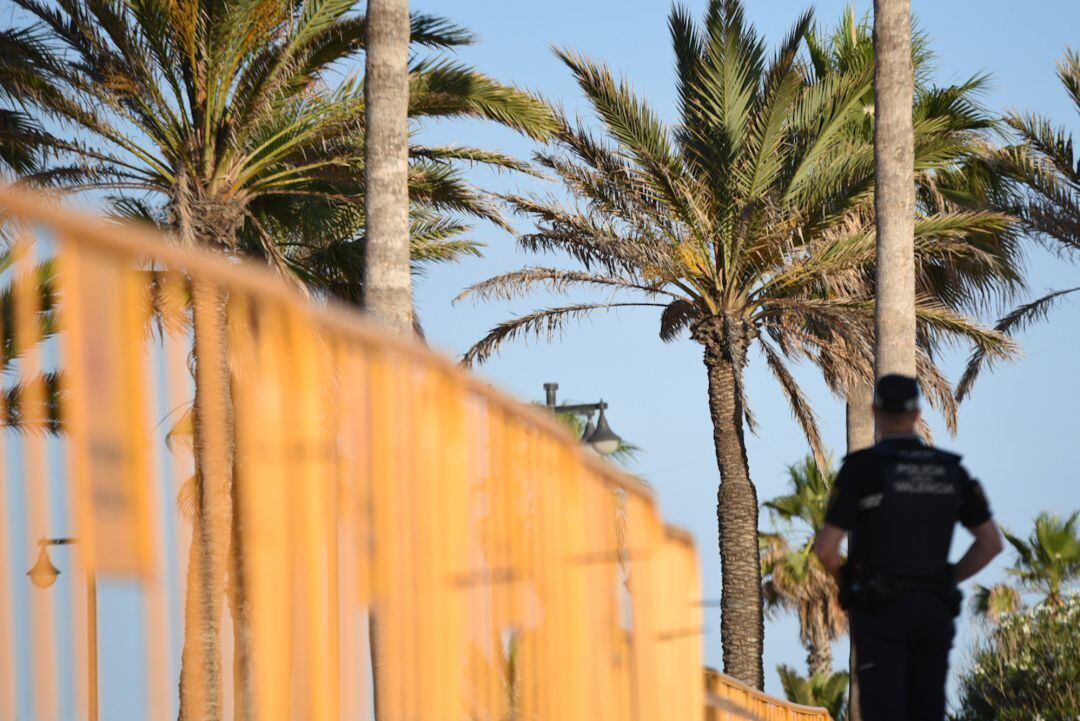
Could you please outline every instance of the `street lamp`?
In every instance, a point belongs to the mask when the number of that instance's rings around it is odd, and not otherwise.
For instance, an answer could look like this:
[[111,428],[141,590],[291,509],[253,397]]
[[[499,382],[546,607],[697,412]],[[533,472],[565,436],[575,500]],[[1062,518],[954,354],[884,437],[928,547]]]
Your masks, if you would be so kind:
[[[97,639],[97,605],[96,576],[90,571],[87,575],[88,678],[88,711],[89,721],[98,721],[98,662]],[[38,542],[40,549],[38,558],[34,565],[27,573],[33,585],[42,590],[47,589],[55,583],[61,572],[52,563],[47,550],[49,545],[69,545],[78,542],[75,538],[57,538],[51,539],[41,538]]]
[[611,430],[606,419],[604,410],[606,406],[602,400],[599,406],[599,413],[596,428],[586,441],[599,453],[606,456],[610,455],[620,448],[621,438]]
[[[609,456],[620,448],[621,438],[611,430],[605,415],[605,411],[608,406],[602,399],[597,403],[587,404],[570,404],[558,405],[556,398],[558,383],[546,382],[544,386],[547,407],[554,412],[586,417],[587,421],[581,440],[586,445],[602,456]],[[593,413],[599,413],[595,427],[592,422]]]
[[35,586],[41,589],[46,589],[52,586],[55,582],[60,572],[52,563],[47,552],[47,543],[44,538],[39,543],[40,549],[38,558],[34,566],[27,574]]

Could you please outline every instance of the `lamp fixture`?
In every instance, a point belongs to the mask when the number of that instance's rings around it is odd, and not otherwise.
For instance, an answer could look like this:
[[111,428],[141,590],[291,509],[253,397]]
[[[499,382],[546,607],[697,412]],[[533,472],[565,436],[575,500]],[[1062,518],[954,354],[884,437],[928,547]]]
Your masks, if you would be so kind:
[[[546,403],[547,407],[556,413],[562,413],[577,416],[585,416],[587,420],[581,440],[586,446],[602,456],[609,456],[620,448],[622,439],[611,430],[605,415],[605,411],[608,406],[602,399],[599,403],[585,404],[571,404],[557,405],[556,395],[558,387],[557,383],[549,382],[544,384]],[[596,424],[592,422],[593,414],[599,412]]]

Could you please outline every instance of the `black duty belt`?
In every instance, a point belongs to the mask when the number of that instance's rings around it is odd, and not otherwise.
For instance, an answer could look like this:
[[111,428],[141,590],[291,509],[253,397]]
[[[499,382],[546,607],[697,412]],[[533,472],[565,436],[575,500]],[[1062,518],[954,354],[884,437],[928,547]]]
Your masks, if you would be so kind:
[[882,586],[900,591],[928,591],[937,592],[941,590],[945,585],[941,579],[925,579],[911,578],[899,576],[879,575],[877,578]]
[[873,609],[900,599],[912,592],[926,592],[935,594],[945,603],[954,617],[959,614],[962,596],[957,586],[942,579],[914,578],[881,574],[876,574],[864,581],[860,579],[852,579],[847,588],[841,587],[841,605],[845,608]]

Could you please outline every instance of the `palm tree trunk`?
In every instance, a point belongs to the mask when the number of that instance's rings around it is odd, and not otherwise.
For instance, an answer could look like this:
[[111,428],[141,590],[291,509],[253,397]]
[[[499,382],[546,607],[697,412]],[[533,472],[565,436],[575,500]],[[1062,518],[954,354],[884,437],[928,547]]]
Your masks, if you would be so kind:
[[[866,383],[848,391],[846,401],[847,439],[847,454],[873,446],[875,439],[874,420],[872,410],[873,389]],[[849,684],[847,720],[852,721],[861,721],[860,699],[857,675],[857,656],[853,640],[849,639]]]
[[914,85],[911,46],[910,0],[875,0],[873,34],[875,54],[875,138],[876,188],[875,207],[877,232],[876,371],[878,377],[888,373],[900,373],[914,377],[916,370],[916,341],[914,256],[913,239],[915,215],[914,161],[912,115]]
[[848,391],[846,397],[846,416],[847,454],[873,446],[875,440],[874,418],[872,409],[873,390],[868,383]]
[[828,676],[832,671],[832,654],[831,647],[827,638],[823,639],[824,640],[811,642],[808,646],[807,652],[807,659],[808,671],[810,676],[821,675]]
[[845,721],[862,721],[861,696],[858,680],[857,671],[858,665],[856,648],[852,637],[849,642],[849,684],[848,691],[847,710],[845,716]]
[[222,674],[220,645],[221,625],[232,518],[231,490],[233,455],[233,412],[230,393],[226,312],[227,295],[225,289],[196,282],[193,289],[195,381],[194,410],[194,455],[199,497],[190,550],[185,603],[185,637],[181,663],[179,720],[184,721],[222,721]]
[[[374,318],[401,335],[411,335],[413,330],[409,230],[408,166],[408,108],[409,94],[408,51],[411,30],[407,0],[367,0],[365,100],[366,104],[366,192],[365,196],[366,234],[363,300],[366,311]],[[379,649],[380,626],[377,610],[373,605],[369,612],[369,648],[373,681],[372,687],[374,717],[380,719],[379,687],[381,663]]]
[[[251,683],[251,666],[253,659],[252,630],[252,609],[247,590],[243,533],[243,515],[238,483],[232,483],[231,488],[232,516],[229,562],[228,594],[234,639],[233,672],[234,696],[234,721],[247,721],[255,716],[253,691]],[[234,479],[240,476],[234,466]]]
[[371,691],[372,719],[378,721],[382,718],[380,701],[383,697],[379,687],[382,680],[381,665],[383,657],[381,653],[379,618],[374,606],[370,606],[368,616],[368,640],[372,682]]
[[407,0],[368,0],[365,91],[366,109],[366,236],[364,282],[364,307],[374,318],[403,335],[413,333],[409,233],[408,163],[408,107],[409,95],[408,50],[410,38],[410,22]]
[[[875,129],[874,134],[876,186],[875,205],[877,237],[876,282],[876,342],[875,367],[877,378],[888,373],[916,374],[916,343],[914,249],[913,243],[915,202],[912,114],[914,83],[911,43],[910,0],[875,0],[873,36],[875,55]],[[856,676],[853,672],[849,708],[851,721],[861,721]],[[851,663],[854,672],[856,660],[852,652]]]
[[710,411],[714,430],[714,443],[721,480],[718,492],[717,513],[722,574],[721,623],[724,667],[725,673],[757,689],[763,689],[763,651],[764,629],[758,537],[758,502],[756,490],[750,478],[743,431],[744,407],[741,391],[748,337],[742,322],[713,319],[695,329],[694,337],[705,346],[704,359],[708,375]]

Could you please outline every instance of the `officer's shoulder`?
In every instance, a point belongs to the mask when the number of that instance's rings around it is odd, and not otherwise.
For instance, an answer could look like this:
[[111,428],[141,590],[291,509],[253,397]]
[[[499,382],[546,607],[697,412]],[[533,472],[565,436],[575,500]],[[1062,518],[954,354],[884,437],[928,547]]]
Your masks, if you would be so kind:
[[963,456],[960,454],[933,446],[926,446],[935,453],[942,462],[958,464],[962,461]]
[[843,463],[847,465],[858,465],[876,460],[877,455],[873,446],[866,448],[854,451],[844,456]]

